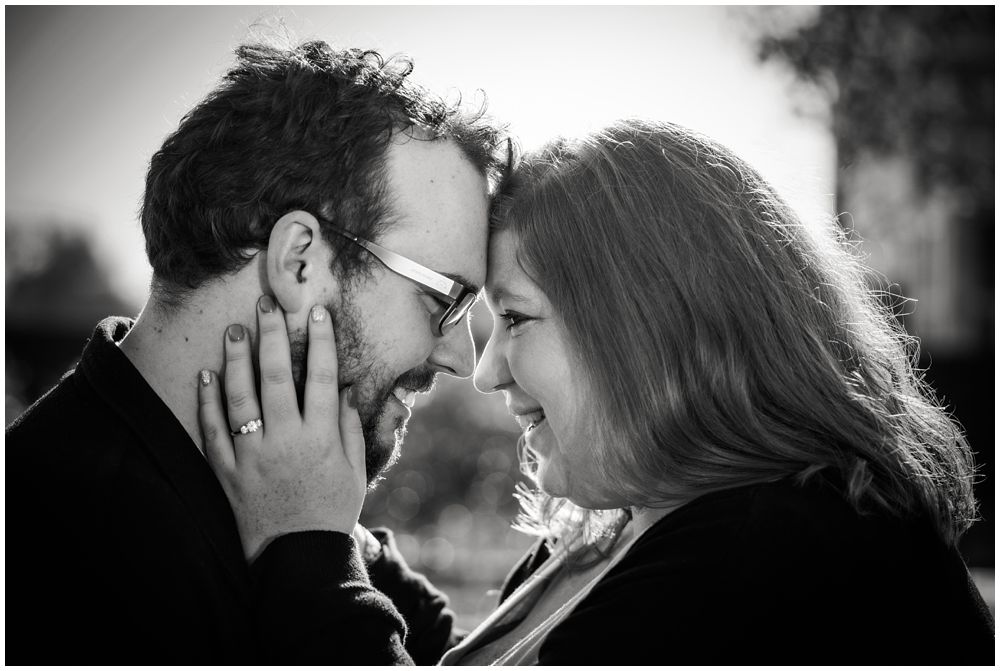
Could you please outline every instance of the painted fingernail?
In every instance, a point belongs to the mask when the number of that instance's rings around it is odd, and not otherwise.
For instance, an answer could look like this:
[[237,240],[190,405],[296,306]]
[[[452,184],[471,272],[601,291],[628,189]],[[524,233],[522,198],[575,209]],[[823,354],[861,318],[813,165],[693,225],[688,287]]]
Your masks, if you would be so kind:
[[348,395],[348,399],[347,399],[349,407],[356,409],[357,407],[357,389],[352,386]]
[[207,386],[211,384],[211,372],[207,370],[202,370],[200,373],[200,381],[202,386]]
[[259,308],[263,313],[272,313],[275,308],[275,302],[269,295],[265,295],[260,298],[258,302]]
[[244,337],[244,330],[242,326],[238,324],[232,324],[227,329],[227,336],[231,342],[237,342],[241,341]]
[[326,318],[326,310],[321,306],[314,306],[311,311],[311,317],[314,322],[323,322]]

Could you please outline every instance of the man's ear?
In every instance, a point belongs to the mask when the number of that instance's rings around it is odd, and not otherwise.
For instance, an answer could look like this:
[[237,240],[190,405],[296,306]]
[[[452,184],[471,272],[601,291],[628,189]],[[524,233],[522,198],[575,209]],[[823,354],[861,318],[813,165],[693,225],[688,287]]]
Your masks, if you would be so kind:
[[300,209],[283,215],[275,224],[270,235],[266,258],[266,272],[269,285],[276,299],[286,314],[297,313],[329,298],[322,295],[325,288],[323,280],[330,277],[331,250],[322,237],[319,223],[313,215]]

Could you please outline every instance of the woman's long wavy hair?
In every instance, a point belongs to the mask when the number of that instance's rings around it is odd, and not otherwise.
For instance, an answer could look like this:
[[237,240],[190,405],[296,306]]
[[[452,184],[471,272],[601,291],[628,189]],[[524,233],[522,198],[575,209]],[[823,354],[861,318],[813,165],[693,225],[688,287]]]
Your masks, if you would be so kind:
[[[947,543],[955,543],[975,517],[972,455],[960,428],[942,408],[915,368],[917,347],[873,289],[845,231],[829,220],[825,226],[805,226],[757,172],[720,144],[676,125],[628,120],[577,141],[559,139],[525,158],[503,187],[494,205],[493,228],[516,234],[518,261],[544,292],[562,320],[588,378],[599,445],[593,451],[611,486],[634,506],[672,506],[710,492],[794,476],[804,480],[822,470],[838,475],[846,497],[861,512],[880,510],[899,517],[927,516]],[[608,529],[607,512],[590,514],[540,492],[522,495],[521,529],[577,539],[590,527]]]

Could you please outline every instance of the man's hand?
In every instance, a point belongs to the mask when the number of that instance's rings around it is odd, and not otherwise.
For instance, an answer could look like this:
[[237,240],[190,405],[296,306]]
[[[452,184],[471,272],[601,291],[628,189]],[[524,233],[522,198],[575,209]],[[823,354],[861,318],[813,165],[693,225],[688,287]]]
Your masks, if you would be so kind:
[[207,459],[218,477],[234,511],[247,560],[253,561],[273,538],[295,531],[328,530],[352,534],[360,514],[366,487],[364,443],[359,416],[351,400],[351,388],[338,393],[338,368],[332,319],[324,307],[313,307],[308,324],[307,374],[303,413],[299,411],[291,368],[288,339],[283,313],[270,296],[258,300],[258,318],[261,407],[255,389],[250,345],[246,330],[240,325],[229,326],[225,338],[226,361],[225,390],[228,412],[224,412],[218,375],[204,370],[199,378],[199,417]]

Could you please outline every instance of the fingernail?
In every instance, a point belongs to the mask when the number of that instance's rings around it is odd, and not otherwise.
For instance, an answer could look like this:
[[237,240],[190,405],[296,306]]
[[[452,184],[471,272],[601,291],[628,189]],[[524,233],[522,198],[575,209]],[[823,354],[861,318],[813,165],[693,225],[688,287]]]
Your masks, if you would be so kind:
[[259,308],[262,312],[267,313],[272,313],[275,308],[275,302],[269,295],[265,295],[260,298],[258,302]]
[[348,395],[348,406],[356,410],[357,406],[357,389],[352,386],[350,391]]
[[321,306],[314,306],[311,311],[311,317],[314,322],[323,322],[326,318],[326,310]]
[[202,370],[200,373],[200,377],[201,385],[206,386],[210,385],[211,381],[211,372],[207,370]]
[[232,324],[227,329],[227,336],[231,342],[238,342],[242,340],[244,336],[244,330],[242,326],[238,324]]

